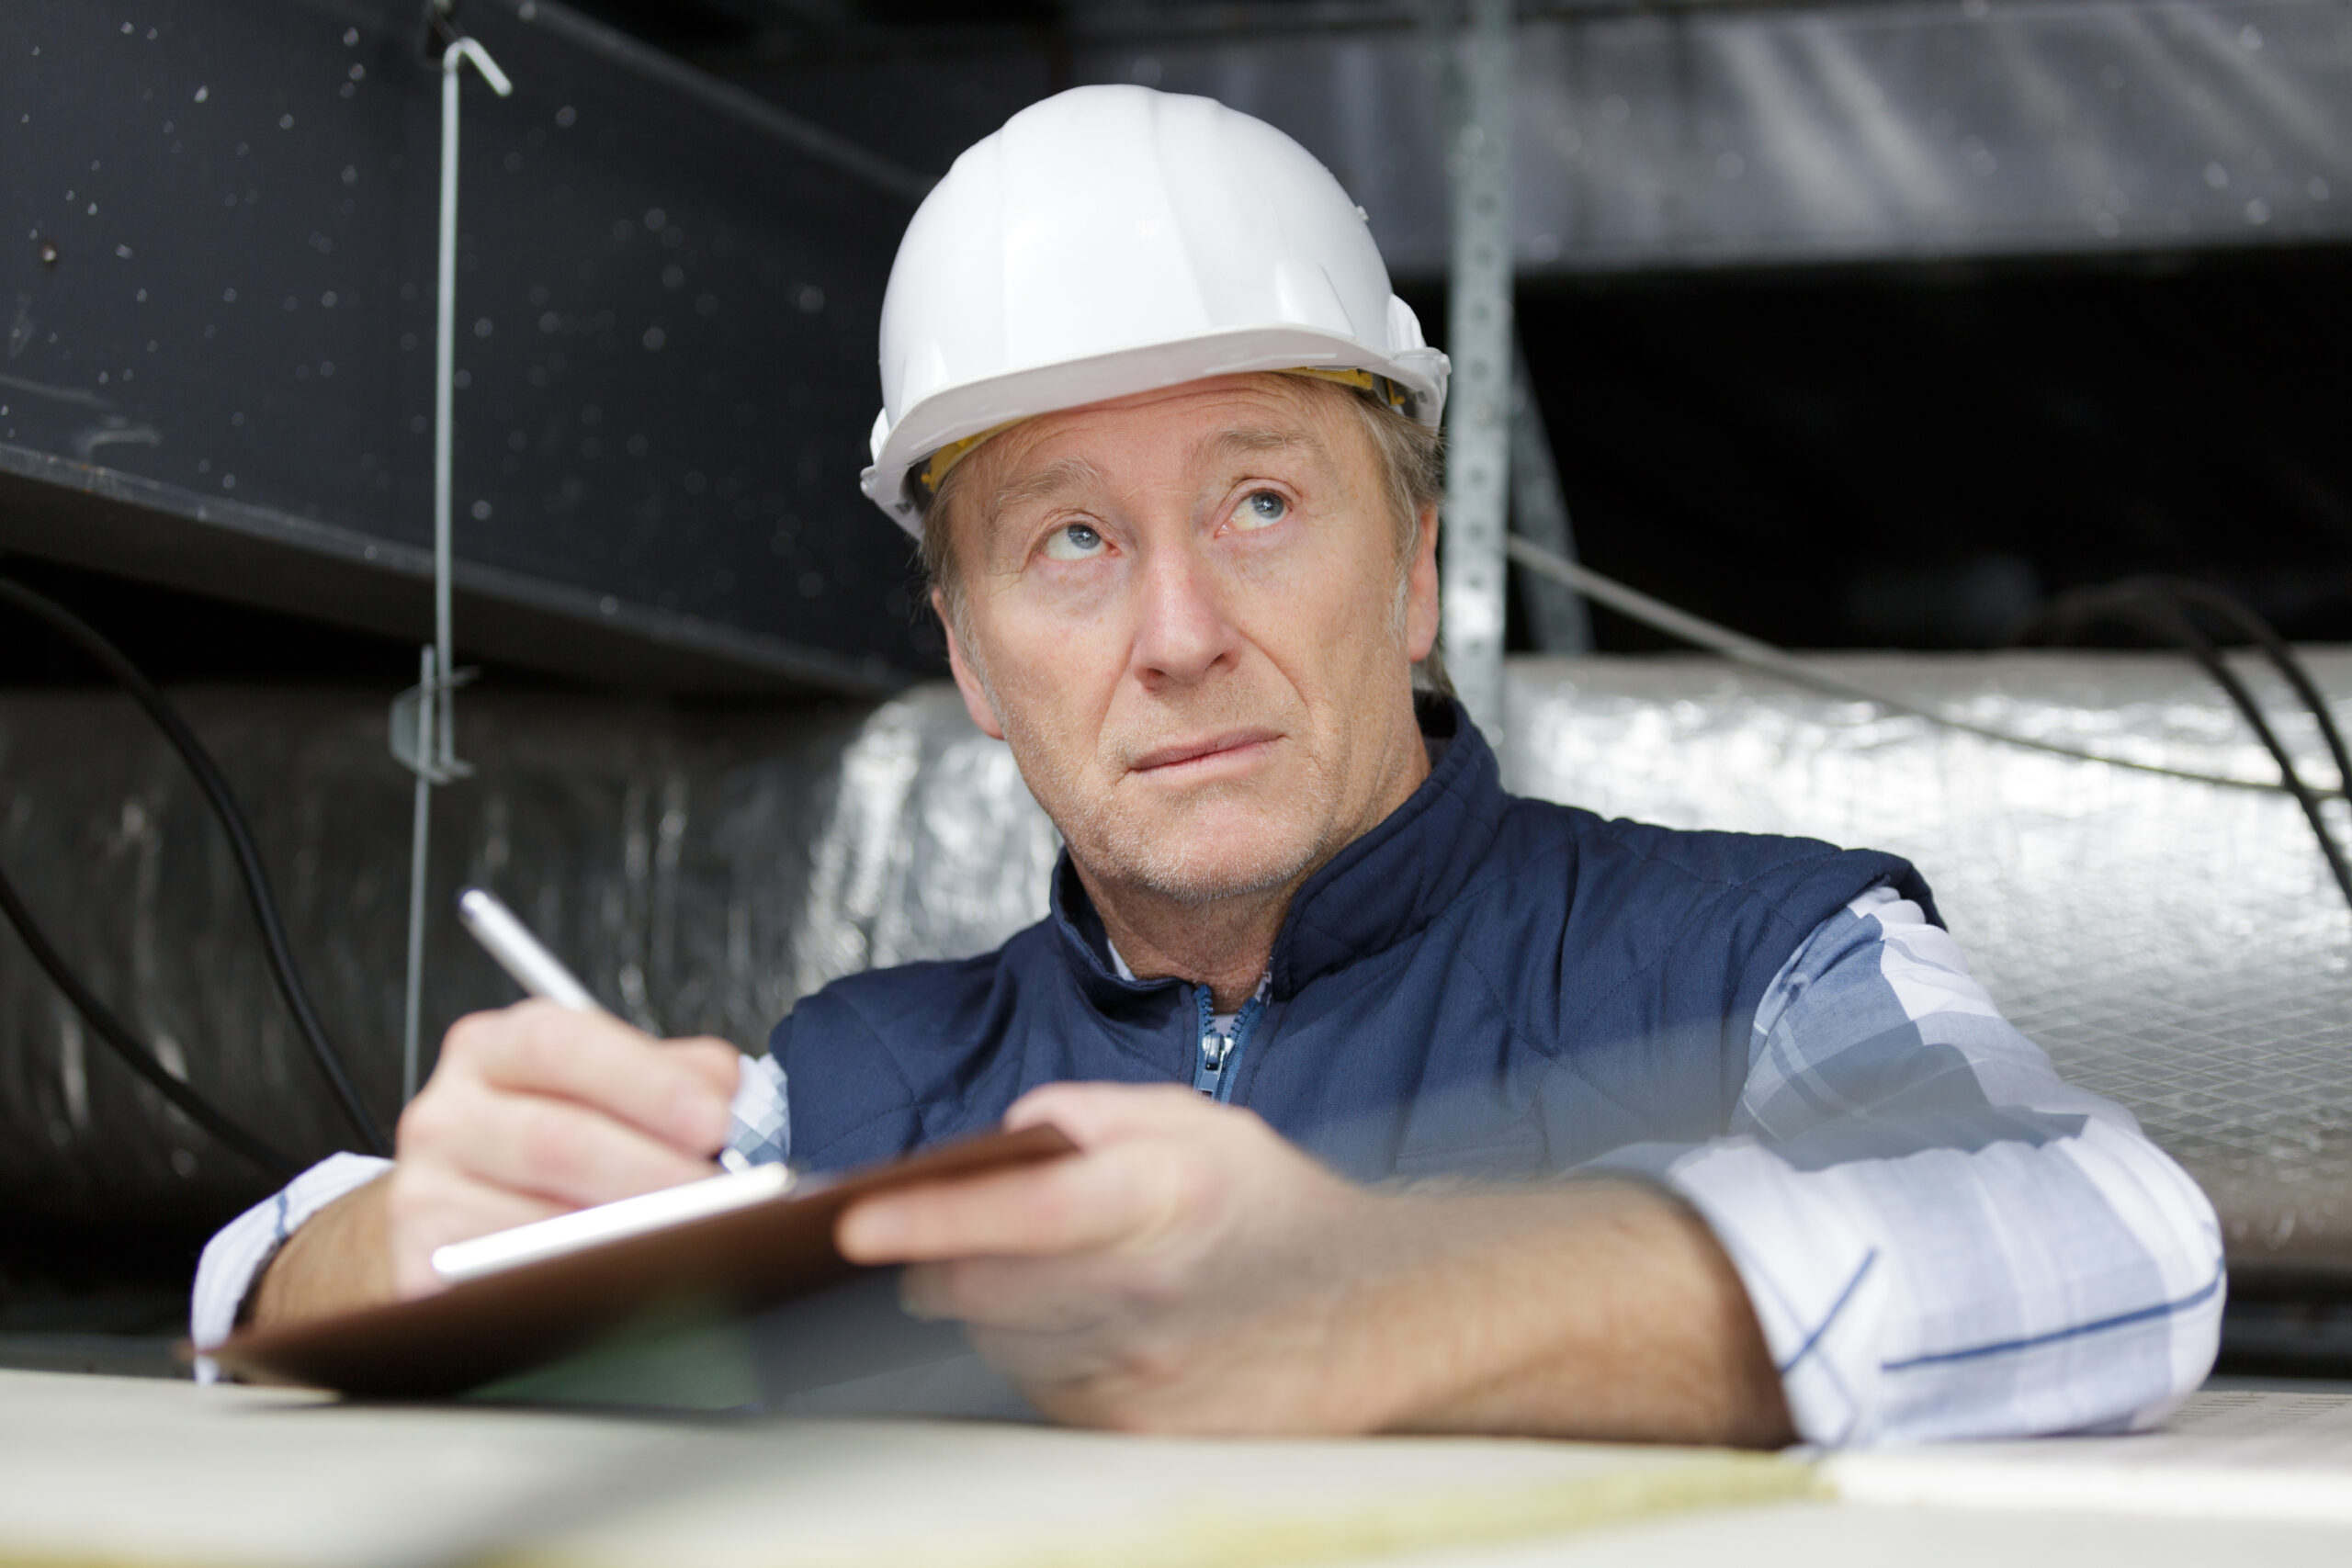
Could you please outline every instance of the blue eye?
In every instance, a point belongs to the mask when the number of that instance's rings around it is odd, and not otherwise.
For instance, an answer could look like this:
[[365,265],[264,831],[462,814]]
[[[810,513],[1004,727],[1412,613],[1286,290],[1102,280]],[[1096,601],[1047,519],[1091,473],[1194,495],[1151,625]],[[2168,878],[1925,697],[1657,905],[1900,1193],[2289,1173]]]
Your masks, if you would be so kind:
[[1045,540],[1044,552],[1049,558],[1066,561],[1084,560],[1099,553],[1104,542],[1096,528],[1082,523],[1074,523],[1057,529]]
[[1245,528],[1259,528],[1268,526],[1283,519],[1288,513],[1289,504],[1286,499],[1278,492],[1261,491],[1247,497],[1236,513],[1236,521]]

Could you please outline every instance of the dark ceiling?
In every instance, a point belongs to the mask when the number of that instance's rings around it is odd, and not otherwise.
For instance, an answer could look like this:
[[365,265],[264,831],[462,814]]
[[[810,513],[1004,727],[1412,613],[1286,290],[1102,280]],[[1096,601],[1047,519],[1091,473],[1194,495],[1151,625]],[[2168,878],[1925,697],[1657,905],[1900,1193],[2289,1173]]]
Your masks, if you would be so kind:
[[[1642,589],[1770,640],[1800,647],[1988,647],[2016,637],[2061,591],[2151,570],[2196,576],[2236,588],[2292,637],[2352,642],[2352,452],[2339,366],[2352,356],[2352,251],[2279,246],[2086,260],[1640,273],[1523,284],[1520,323],[1584,558]],[[1068,84],[1072,37],[1253,18],[1410,25],[1415,5],[1295,0],[1259,6],[868,0],[575,0],[576,6],[916,169],[933,174],[1020,106]],[[231,612],[192,601],[180,636],[168,593],[132,589],[121,622],[169,673],[270,675],[290,627],[237,637],[213,626]],[[321,636],[312,668],[390,674],[410,656],[342,633]],[[1658,647],[1651,635],[1603,612],[1595,627],[1605,649]],[[78,662],[26,647],[9,667],[68,679]],[[1433,335],[1443,338],[1442,289],[1407,290]],[[104,580],[60,583],[104,620]]]
[[[2335,247],[2103,257],[2099,259],[1634,274],[1521,285],[1521,324],[1583,556],[1596,567],[1758,636],[1799,646],[1989,647],[2018,634],[2055,592],[2139,572],[2177,572],[2229,584],[2301,639],[2352,640],[2352,456],[2339,378],[2314,373],[2352,353],[2352,254]],[[1411,27],[1428,7],[1418,0],[1277,0],[1248,6],[1167,0],[928,4],[914,0],[593,0],[590,9],[908,164],[933,174],[1024,103],[1068,85],[1071,41],[1223,28]],[[1657,647],[1650,634],[1603,613],[1596,627],[1604,648]],[[1412,299],[1433,336],[1443,337],[1442,289],[1420,289]]]

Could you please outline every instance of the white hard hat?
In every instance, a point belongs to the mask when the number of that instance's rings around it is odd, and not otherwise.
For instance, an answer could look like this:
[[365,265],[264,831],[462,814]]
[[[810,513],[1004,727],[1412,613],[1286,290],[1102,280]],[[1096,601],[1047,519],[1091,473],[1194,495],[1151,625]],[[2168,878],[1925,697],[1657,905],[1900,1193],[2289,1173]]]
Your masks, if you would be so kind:
[[1217,375],[1297,368],[1382,378],[1392,402],[1427,426],[1439,424],[1450,369],[1445,355],[1426,345],[1414,312],[1395,295],[1363,212],[1314,156],[1279,130],[1210,99],[1125,85],[1077,87],[1026,107],[964,153],[922,204],[899,245],[880,316],[882,406],[862,490],[909,533],[920,534],[921,513],[910,477],[933,457],[1029,417]]

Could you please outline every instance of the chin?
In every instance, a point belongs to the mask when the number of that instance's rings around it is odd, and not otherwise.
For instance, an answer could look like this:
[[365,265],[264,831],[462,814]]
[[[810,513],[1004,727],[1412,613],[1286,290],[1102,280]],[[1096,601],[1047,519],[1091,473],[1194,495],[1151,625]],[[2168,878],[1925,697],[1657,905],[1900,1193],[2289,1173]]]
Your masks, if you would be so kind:
[[1204,813],[1202,819],[1179,822],[1151,821],[1120,823],[1096,850],[1095,864],[1114,878],[1182,903],[1203,903],[1269,891],[1293,884],[1315,858],[1316,836],[1300,824],[1270,822],[1260,813],[1238,819],[1229,812]]

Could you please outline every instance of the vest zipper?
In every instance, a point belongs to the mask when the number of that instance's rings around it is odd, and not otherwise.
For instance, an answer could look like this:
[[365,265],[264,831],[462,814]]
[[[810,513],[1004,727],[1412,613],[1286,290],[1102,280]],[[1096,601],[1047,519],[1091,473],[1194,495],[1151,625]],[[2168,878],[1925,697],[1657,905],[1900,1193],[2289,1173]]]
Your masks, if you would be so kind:
[[1212,998],[1209,987],[1196,987],[1198,1048],[1193,1087],[1203,1095],[1222,1102],[1229,1102],[1232,1077],[1228,1071],[1264,1005],[1263,996],[1253,996],[1238,1013],[1231,1036],[1219,1035],[1215,1029]]

